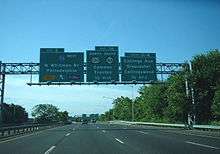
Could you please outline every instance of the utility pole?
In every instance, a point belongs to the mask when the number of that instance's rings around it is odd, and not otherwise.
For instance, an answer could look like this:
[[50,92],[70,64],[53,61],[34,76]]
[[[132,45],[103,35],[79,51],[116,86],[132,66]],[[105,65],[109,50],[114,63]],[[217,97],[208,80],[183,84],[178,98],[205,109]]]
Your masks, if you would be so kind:
[[4,75],[5,69],[5,65],[4,67],[1,61],[0,62],[0,98],[1,96],[0,103],[0,123],[2,123],[3,119],[3,113],[4,105],[3,107],[4,100],[4,96],[5,82],[5,73]]
[[4,103],[4,94],[5,80],[5,76],[4,72],[5,68],[2,64],[1,60],[0,63],[0,82],[1,88],[0,86],[1,94],[1,98],[0,102],[1,100],[1,104]]
[[[192,110],[193,114],[192,112],[193,116],[193,125],[195,125],[195,121],[196,117],[195,112],[195,104],[194,91],[193,85],[191,83],[191,97],[192,101],[191,99],[193,108]],[[191,75],[192,73],[192,65],[190,61],[189,62],[189,69]]]
[[[2,61],[0,61],[0,82],[1,86],[0,89],[1,87],[0,91],[2,91],[2,74],[3,76],[2,69]],[[2,93],[0,93],[1,99],[0,100],[1,102],[0,103],[2,103]]]
[[134,86],[132,84],[132,123],[134,120]]
[[[194,95],[194,90],[191,84],[191,88],[189,88],[188,75],[185,75],[185,82],[186,94],[188,102],[190,100],[192,104],[192,113],[190,110],[188,113],[188,124],[191,128],[195,123],[195,112],[194,114],[195,110],[194,112],[195,108],[195,104]],[[189,67],[189,72],[190,74],[192,73],[192,69],[190,61],[188,65]],[[190,94],[191,96],[191,101],[190,98]],[[191,94],[190,92],[191,89]]]
[[16,120],[14,119],[16,119],[15,115],[16,111],[16,105],[13,105],[13,112],[14,124]]
[[[189,76],[185,75],[185,88],[186,92],[187,102],[189,101],[189,92],[188,81],[188,77]],[[191,127],[191,123],[192,119],[191,120],[191,115],[190,111],[188,111],[187,122],[189,127]]]

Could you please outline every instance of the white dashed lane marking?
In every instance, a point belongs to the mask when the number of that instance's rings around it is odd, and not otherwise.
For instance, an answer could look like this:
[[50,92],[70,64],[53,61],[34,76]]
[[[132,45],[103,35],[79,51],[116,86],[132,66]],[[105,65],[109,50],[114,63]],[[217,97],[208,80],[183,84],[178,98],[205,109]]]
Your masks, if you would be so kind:
[[125,143],[117,138],[115,138],[115,140],[122,144],[123,144]]
[[64,136],[69,136],[71,134],[69,133]]
[[50,154],[51,151],[52,153],[52,150],[57,146],[53,146],[49,148],[44,154]]
[[137,132],[147,135],[148,134],[150,134],[148,132],[138,131]]
[[194,145],[208,148],[217,149],[217,150],[220,149],[220,148],[208,145],[196,143],[194,142],[186,141],[186,143]]

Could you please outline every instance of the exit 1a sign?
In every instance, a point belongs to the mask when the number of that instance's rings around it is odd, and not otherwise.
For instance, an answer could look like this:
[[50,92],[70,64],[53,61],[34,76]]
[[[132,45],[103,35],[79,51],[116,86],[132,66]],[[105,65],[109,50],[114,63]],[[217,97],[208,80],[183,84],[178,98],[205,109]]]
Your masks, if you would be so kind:
[[39,81],[42,82],[52,81],[53,82],[84,82],[84,57],[83,52],[58,52],[63,50],[55,50],[58,48],[53,49],[51,48],[48,50],[44,48],[45,49],[41,49],[40,56],[40,66]]

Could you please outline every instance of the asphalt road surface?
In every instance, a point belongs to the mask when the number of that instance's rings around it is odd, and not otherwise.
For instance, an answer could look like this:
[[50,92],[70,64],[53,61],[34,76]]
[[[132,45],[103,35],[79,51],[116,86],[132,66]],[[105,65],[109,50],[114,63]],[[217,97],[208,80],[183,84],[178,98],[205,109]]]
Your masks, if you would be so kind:
[[195,153],[202,154],[204,153],[209,154],[216,153],[220,154],[220,136],[216,133],[203,132],[195,131],[187,131],[179,129],[164,128],[145,126],[133,126],[105,123],[87,124],[83,125],[79,123],[54,128],[17,137],[0,140],[0,153],[3,154],[191,154]]

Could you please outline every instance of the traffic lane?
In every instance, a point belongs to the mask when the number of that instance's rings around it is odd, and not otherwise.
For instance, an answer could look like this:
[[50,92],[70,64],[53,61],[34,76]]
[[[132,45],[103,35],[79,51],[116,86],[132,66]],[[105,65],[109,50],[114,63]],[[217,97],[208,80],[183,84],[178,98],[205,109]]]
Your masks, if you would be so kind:
[[173,138],[179,140],[181,140],[185,142],[192,142],[201,144],[208,145],[219,148],[220,150],[220,138],[207,136],[204,135],[204,136],[189,134],[184,132],[177,131],[173,131],[172,129],[172,131],[168,130],[167,131],[163,130],[164,131],[159,131],[159,133],[157,132],[152,131],[152,133],[157,133],[159,135],[168,136],[166,137]]
[[[121,125],[110,125],[110,127],[107,127],[103,125],[103,130],[105,130],[105,135],[110,136],[113,138],[117,137],[119,139],[125,143],[126,145],[134,148],[141,153],[180,153],[181,149],[184,148],[181,144],[179,148],[176,144],[176,142],[171,140],[166,140],[164,141],[160,139],[162,138],[156,138],[153,136],[149,136],[147,137],[137,131],[140,131],[140,129],[130,128],[132,127]],[[175,148],[177,149],[169,148],[172,145],[173,145],[177,147]]]
[[212,147],[205,146],[205,144],[202,144],[195,142],[192,140],[185,142],[180,136],[179,139],[175,138],[174,137],[161,134],[159,129],[157,129],[157,133],[156,134],[154,130],[153,133],[151,128],[147,131],[140,130],[139,128],[135,129],[136,128],[130,129],[132,128],[126,129],[126,127],[122,126],[122,129],[115,129],[114,125],[112,130],[108,128],[105,130],[107,134],[113,137],[117,137],[129,145],[138,148],[147,153],[220,153],[219,149],[216,149]]
[[126,145],[118,139],[110,136],[106,136],[102,131],[104,131],[101,129],[103,125],[101,124],[89,124],[85,125],[82,125],[72,133],[59,144],[55,146],[51,152],[51,153],[56,154],[64,153],[69,154],[69,153],[80,154],[100,154],[98,153],[107,154],[116,154],[114,153],[121,154],[131,154],[142,153],[138,150],[135,150],[135,148]]
[[[204,135],[201,134],[202,132],[195,131],[195,133],[193,133],[194,131],[182,129],[168,128],[161,128],[161,129],[157,127],[153,127],[149,126],[150,127],[144,126],[145,127],[135,126],[130,126],[133,128],[139,130],[141,130],[149,132],[149,131],[154,134],[162,136],[167,136],[167,137],[172,139],[173,138],[177,140],[180,140],[184,142],[192,142],[206,145],[210,145],[211,146],[220,148],[220,137],[218,137],[218,132],[216,132],[216,136],[210,136],[206,133],[210,133],[205,131],[204,130]],[[212,135],[214,135],[214,132],[212,132]],[[196,134],[196,132],[198,133],[200,134]]]
[[[65,132],[63,131],[63,127],[58,127],[60,128],[54,128],[49,130],[45,130],[40,132],[32,133],[34,134],[25,135],[20,137],[7,140],[3,141],[0,142],[0,146],[2,154],[3,153],[26,153],[43,153],[50,145],[50,144],[58,141],[62,138],[63,138]],[[66,129],[64,130],[68,130],[70,129]]]
[[[115,127],[117,126],[119,130],[122,129],[130,130],[134,130],[147,131],[148,134],[149,132],[149,131],[153,134],[163,136],[168,136],[166,137],[172,139],[172,138],[183,141],[184,142],[191,142],[196,143],[213,146],[214,147],[220,147],[220,137],[217,135],[220,133],[216,132],[216,134],[216,136],[211,136],[208,135],[206,135],[211,133],[204,131],[204,135],[201,135],[202,131],[198,132],[198,131],[187,130],[179,128],[170,128],[162,127],[148,126],[128,125],[112,125],[111,129],[115,130]],[[212,135],[214,135],[215,133],[213,132],[212,131]],[[106,129],[108,129],[107,127]],[[195,134],[196,133],[198,134]]]
[[[164,150],[164,148],[161,148],[161,146],[155,148],[155,146],[151,144],[154,143],[158,144],[158,139],[154,142],[150,142],[148,148],[145,144],[146,142],[139,139],[139,137],[136,143],[136,144],[130,142],[128,141],[127,143],[127,139],[130,138],[131,140],[135,139],[137,135],[131,137],[128,135],[122,136],[123,132],[131,131],[135,131],[137,130],[129,127],[130,126],[112,125],[102,125],[98,124],[100,125],[96,125],[97,129],[101,130],[101,131],[105,137],[106,138],[110,138],[115,139],[119,140],[117,141],[125,145],[126,148],[129,148],[136,152],[130,152],[133,153],[172,153],[172,152],[172,150],[167,150],[169,151]],[[108,132],[117,132],[117,135],[113,134],[115,135],[113,135]],[[173,152],[174,153],[178,153],[180,148],[179,148]],[[113,151],[113,153],[116,152],[120,152],[118,151]],[[188,153],[192,151],[190,151],[185,152]],[[167,146],[166,144],[165,147]],[[85,130],[84,128],[83,130]],[[181,144],[180,146],[182,146]],[[160,143],[160,140],[159,141]],[[143,146],[140,146],[141,145]]]
[[53,129],[45,130],[40,132],[36,132],[32,134],[30,134],[7,140],[3,141],[0,141],[0,145],[1,153],[8,154],[30,154],[35,154],[44,153],[51,145],[55,144],[64,138],[65,134],[71,130],[72,130],[73,126],[62,126],[64,127],[51,128]]
[[151,129],[169,130],[187,134],[190,135],[204,136],[202,137],[206,136],[220,139],[220,132],[218,131],[204,131],[195,129],[189,130],[182,128],[175,128],[159,127],[154,126],[138,125],[130,125],[131,127],[147,129],[153,128]]

